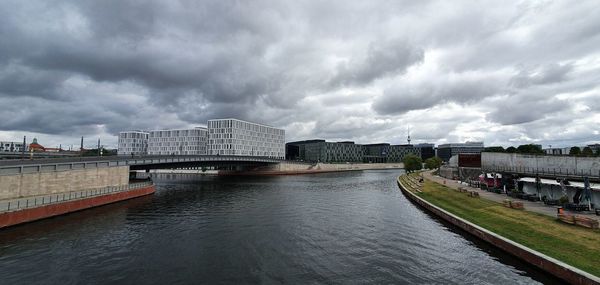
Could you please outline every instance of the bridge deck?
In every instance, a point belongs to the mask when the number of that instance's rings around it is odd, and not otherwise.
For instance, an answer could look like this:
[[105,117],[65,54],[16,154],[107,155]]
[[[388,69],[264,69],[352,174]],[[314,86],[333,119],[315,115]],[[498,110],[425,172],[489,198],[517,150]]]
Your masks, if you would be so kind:
[[131,157],[127,156],[95,157],[62,158],[46,159],[22,160],[0,160],[0,175],[9,175],[27,173],[61,171],[102,167],[128,166],[149,167],[156,167],[162,165],[167,165],[171,166],[184,165],[188,166],[196,164],[229,164],[229,165],[254,163],[265,164],[273,164],[282,162],[285,160],[267,157],[245,156],[232,156],[204,155],[202,156],[139,156]]

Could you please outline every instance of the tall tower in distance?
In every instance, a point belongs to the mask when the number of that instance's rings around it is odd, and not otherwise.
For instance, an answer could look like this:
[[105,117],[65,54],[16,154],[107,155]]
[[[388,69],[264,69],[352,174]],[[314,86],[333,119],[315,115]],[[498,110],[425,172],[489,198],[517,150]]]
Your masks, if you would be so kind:
[[407,134],[408,132],[407,141],[410,146],[411,142],[410,131],[410,126],[408,126],[408,130]]

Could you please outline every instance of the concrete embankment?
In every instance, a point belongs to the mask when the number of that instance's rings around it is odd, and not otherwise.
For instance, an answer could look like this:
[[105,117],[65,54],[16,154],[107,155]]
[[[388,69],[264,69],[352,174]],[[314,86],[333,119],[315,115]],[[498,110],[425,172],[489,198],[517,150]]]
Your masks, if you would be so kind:
[[342,163],[338,164],[316,163],[317,164],[299,163],[283,162],[275,165],[260,167],[244,171],[219,171],[219,175],[290,175],[309,174],[333,172],[348,171],[372,170],[389,169],[401,169],[405,166],[401,163]]
[[[60,201],[49,204],[42,205],[28,206],[24,208],[18,208],[14,210],[0,213],[0,228],[16,225],[56,216],[117,202],[126,200],[155,193],[155,186],[151,183],[147,183],[126,190],[106,193],[100,192],[94,196]],[[20,203],[18,205],[24,205]]]
[[457,216],[425,200],[409,190],[410,186],[406,185],[398,178],[397,183],[403,194],[412,201],[430,212],[476,237],[541,269],[555,276],[572,284],[600,284],[600,278],[538,252],[481,227]]

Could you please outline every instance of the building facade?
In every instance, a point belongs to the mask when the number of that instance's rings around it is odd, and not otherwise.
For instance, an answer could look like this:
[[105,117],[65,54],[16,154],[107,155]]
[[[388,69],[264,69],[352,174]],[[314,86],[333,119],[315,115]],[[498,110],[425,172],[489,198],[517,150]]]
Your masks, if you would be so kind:
[[27,145],[25,144],[24,146],[23,142],[16,142],[0,141],[0,152],[22,152],[24,147],[26,152],[28,151]]
[[316,139],[314,140],[308,140],[292,142],[286,143],[286,160],[293,160],[304,161],[306,156],[306,145],[309,144],[321,142],[325,142],[325,140]]
[[208,132],[207,128],[197,127],[190,129],[155,130],[149,131],[148,140],[148,146],[147,153],[150,155],[206,155],[207,153]]
[[327,142],[324,140],[308,140],[304,141],[292,142],[286,144],[286,156],[288,159],[312,162],[333,163],[341,163],[345,162],[360,163],[394,163],[401,162],[407,154],[413,154],[417,156],[421,155],[420,149],[410,145],[391,145],[388,143],[369,144],[363,145],[352,142]]
[[451,143],[438,145],[437,154],[442,160],[448,162],[451,157],[460,153],[466,153],[477,154],[481,153],[484,148],[483,142],[467,142],[465,143]]
[[124,131],[119,133],[118,142],[118,148],[117,155],[143,155],[147,154],[148,143],[148,139],[149,133],[144,131]]
[[229,118],[231,119],[217,119],[208,121],[208,145],[207,150],[209,155],[226,155],[249,156],[257,156],[285,159],[285,130],[276,128],[270,126]]
[[424,161],[429,158],[434,157],[436,156],[435,151],[435,146],[434,144],[426,143],[420,143],[422,144],[418,144],[414,145],[414,147],[419,149],[421,155],[421,159]]
[[389,148],[387,156],[387,162],[395,163],[400,162],[402,162],[405,156],[410,154],[414,155],[418,157],[421,157],[421,148],[418,148],[412,145],[391,145]]
[[323,141],[321,142],[309,143],[304,145],[304,160],[312,162],[321,162],[325,163],[334,162],[363,162],[363,150],[361,145],[355,144],[352,142],[327,142]]
[[389,143],[378,143],[376,144],[370,144],[362,145],[363,153],[363,162],[368,163],[383,163],[388,162],[388,157],[390,145]]

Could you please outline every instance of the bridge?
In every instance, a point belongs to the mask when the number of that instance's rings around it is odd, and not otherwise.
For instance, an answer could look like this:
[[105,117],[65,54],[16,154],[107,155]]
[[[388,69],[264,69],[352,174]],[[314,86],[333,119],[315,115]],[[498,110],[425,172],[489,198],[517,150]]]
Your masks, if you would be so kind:
[[22,160],[0,160],[0,175],[8,175],[47,172],[76,170],[113,167],[128,166],[130,170],[171,169],[183,168],[212,167],[232,169],[242,169],[246,167],[261,166],[280,163],[285,160],[266,157],[246,156],[197,155],[199,156],[137,156],[133,157],[125,156],[93,157],[62,158],[46,159]]

